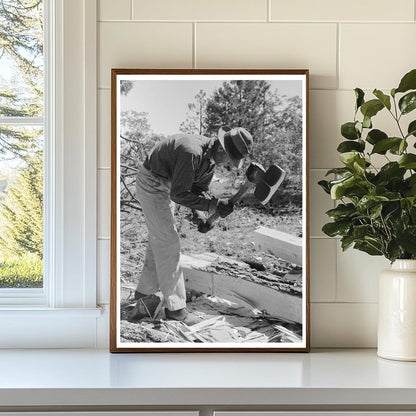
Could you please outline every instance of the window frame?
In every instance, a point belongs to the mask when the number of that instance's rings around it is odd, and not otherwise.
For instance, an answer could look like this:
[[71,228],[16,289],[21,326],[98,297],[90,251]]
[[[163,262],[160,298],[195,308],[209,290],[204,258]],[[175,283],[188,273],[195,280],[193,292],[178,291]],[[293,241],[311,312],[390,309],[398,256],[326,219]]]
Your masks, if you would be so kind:
[[[43,289],[30,289],[25,293],[19,289],[11,289],[0,298],[0,333],[7,335],[0,338],[0,347],[46,348],[61,347],[95,347],[97,343],[97,328],[103,324],[97,320],[102,314],[96,303],[96,270],[97,204],[96,200],[97,174],[96,150],[97,146],[96,107],[97,94],[96,55],[97,0],[44,0],[45,27],[45,110],[45,137],[54,137],[53,141],[45,138],[45,154],[44,171],[45,181],[44,230],[45,240],[44,271],[45,281]],[[28,314],[36,319],[28,319]],[[66,329],[62,334],[63,323]]]

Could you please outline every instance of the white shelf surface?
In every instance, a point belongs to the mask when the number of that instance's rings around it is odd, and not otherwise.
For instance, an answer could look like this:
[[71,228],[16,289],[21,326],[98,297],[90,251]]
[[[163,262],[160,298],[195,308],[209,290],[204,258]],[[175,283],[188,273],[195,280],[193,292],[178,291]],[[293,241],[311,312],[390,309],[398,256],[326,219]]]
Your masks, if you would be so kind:
[[272,406],[331,405],[416,406],[416,362],[399,362],[377,358],[375,350],[316,350],[310,353],[205,353],[159,353],[111,354],[104,350],[63,350],[0,350],[0,408],[23,406],[116,406],[122,404],[126,406],[236,406],[253,405]]

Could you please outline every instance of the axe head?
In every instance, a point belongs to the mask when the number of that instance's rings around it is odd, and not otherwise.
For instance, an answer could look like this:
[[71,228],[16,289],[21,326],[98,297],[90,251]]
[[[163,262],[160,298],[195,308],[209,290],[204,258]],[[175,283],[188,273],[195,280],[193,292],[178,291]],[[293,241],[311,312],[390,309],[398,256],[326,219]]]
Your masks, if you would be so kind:
[[268,202],[275,193],[283,181],[286,175],[286,173],[283,169],[276,165],[271,165],[266,171],[263,176],[262,180],[257,184],[254,192],[254,196],[264,205]]

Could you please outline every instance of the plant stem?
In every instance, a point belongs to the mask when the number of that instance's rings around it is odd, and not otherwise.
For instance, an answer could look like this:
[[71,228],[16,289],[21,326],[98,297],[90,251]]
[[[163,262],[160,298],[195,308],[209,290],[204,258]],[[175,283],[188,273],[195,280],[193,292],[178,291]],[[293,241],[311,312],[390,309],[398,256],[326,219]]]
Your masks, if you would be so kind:
[[389,112],[392,116],[396,122],[397,125],[399,129],[400,133],[405,140],[405,135],[404,135],[399,122],[401,115],[401,113],[399,117],[398,118],[397,105],[394,97],[393,100],[395,112],[395,114],[394,116],[390,109]]

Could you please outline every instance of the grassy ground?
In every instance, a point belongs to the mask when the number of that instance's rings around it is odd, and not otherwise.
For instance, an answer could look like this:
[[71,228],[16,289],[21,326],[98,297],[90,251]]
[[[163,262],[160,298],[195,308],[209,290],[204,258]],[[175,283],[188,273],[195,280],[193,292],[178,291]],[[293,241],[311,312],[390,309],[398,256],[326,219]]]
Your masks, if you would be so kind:
[[42,260],[35,255],[29,253],[21,256],[2,256],[0,253],[0,288],[37,288],[43,286],[43,269]]

